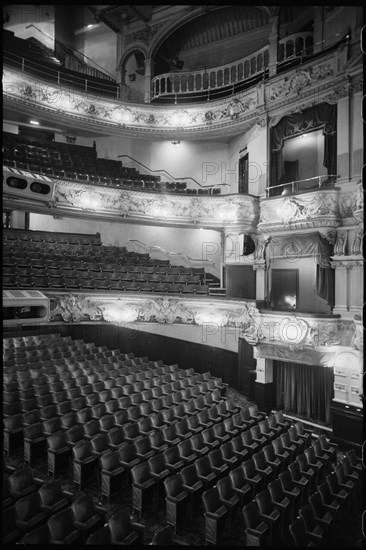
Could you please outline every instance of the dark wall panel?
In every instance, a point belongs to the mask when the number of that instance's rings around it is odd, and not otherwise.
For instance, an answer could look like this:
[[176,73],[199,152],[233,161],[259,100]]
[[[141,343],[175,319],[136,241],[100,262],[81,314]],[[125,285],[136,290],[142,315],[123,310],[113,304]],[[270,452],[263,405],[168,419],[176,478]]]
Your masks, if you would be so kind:
[[256,274],[252,267],[247,265],[225,265],[224,270],[224,285],[226,289],[226,296],[229,297],[252,299],[256,299]]

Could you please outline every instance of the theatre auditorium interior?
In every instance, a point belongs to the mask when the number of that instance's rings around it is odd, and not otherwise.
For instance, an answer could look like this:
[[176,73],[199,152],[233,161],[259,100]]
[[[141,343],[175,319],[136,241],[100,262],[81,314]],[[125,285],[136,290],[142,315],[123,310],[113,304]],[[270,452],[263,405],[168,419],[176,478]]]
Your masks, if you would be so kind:
[[363,538],[362,478],[363,474],[363,255],[363,139],[362,100],[363,94],[362,7],[345,5],[120,5],[58,5],[6,4],[3,8],[3,403],[2,544],[74,545],[299,546],[362,547]]

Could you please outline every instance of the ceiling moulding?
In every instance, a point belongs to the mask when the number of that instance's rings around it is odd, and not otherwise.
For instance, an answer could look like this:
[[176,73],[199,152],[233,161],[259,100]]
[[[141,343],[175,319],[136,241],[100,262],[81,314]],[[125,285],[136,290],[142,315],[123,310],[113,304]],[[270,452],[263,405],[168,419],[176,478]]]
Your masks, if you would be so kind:
[[340,50],[312,63],[304,64],[301,68],[275,78],[264,84],[260,83],[248,90],[220,100],[191,105],[179,105],[160,106],[148,104],[135,104],[109,100],[70,88],[48,83],[16,70],[7,68],[3,69],[3,93],[4,107],[16,111],[35,112],[46,120],[55,118],[65,124],[93,129],[111,134],[140,136],[151,138],[170,139],[171,136],[192,139],[200,139],[214,135],[234,135],[247,130],[251,126],[266,112],[271,116],[284,106],[301,102],[303,106],[324,100],[336,102],[343,96],[326,98],[336,85],[340,86],[346,57],[346,49]]

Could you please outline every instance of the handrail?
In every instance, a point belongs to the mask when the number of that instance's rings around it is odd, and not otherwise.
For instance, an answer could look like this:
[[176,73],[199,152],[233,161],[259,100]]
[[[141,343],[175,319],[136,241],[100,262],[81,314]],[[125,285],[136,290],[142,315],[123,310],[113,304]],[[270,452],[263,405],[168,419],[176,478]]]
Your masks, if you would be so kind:
[[151,89],[152,98],[155,98],[167,95],[190,94],[215,90],[225,87],[229,87],[264,73],[268,67],[269,59],[269,46],[267,45],[257,51],[234,62],[215,67],[189,71],[165,73],[156,76],[151,79]]
[[165,174],[174,181],[181,180],[191,180],[198,186],[205,189],[215,188],[220,186],[225,187],[229,187],[230,188],[229,184],[224,183],[220,184],[216,184],[208,186],[203,185],[193,178],[189,176],[185,177],[173,177],[170,173],[163,169],[157,170],[153,170],[148,167],[142,163],[138,161],[129,155],[125,154],[121,154],[123,155],[118,155],[118,158],[124,158],[124,157],[128,158],[145,169],[152,173],[163,173]]
[[[292,194],[307,190],[316,189],[316,186],[309,189],[299,189],[298,183],[299,184],[310,181],[317,180],[318,184],[317,188],[321,188],[323,183],[323,179],[333,178],[336,179],[338,178],[338,175],[328,174],[320,175],[300,180],[296,180],[273,186],[265,187],[266,193],[266,197],[270,199],[270,191],[276,190],[280,188],[284,188],[284,191],[289,190],[291,185],[291,192]],[[291,194],[289,192],[285,193],[283,191],[283,195]],[[334,185],[334,181],[331,181],[332,185]]]
[[[154,76],[151,80],[151,98],[154,99],[166,96],[191,95],[200,92],[208,92],[228,86],[234,86],[244,82],[256,76],[265,74],[269,66],[269,45],[267,44],[258,50],[233,62],[213,67],[188,71],[170,72]],[[293,59],[305,57],[313,49],[313,33],[308,31],[284,37],[278,41],[279,52],[277,62],[286,61],[290,58]],[[289,53],[287,45],[291,48]]]
[[73,86],[81,86],[86,92],[91,90],[101,94],[108,95],[113,94],[113,97],[118,100],[120,93],[120,88],[118,84],[113,85],[108,83],[103,84],[95,77],[83,78],[81,73],[77,73],[74,71],[60,67],[55,68],[53,64],[40,63],[32,59],[14,53],[7,50],[3,50],[3,59],[4,65],[19,67],[21,71],[30,74],[35,74],[48,80],[52,79],[59,84],[64,84],[69,85],[71,90]]
[[[55,38],[54,39],[46,33],[34,25],[30,23],[26,28],[32,27],[36,29],[38,31],[43,34],[51,40],[54,40],[55,43],[61,46],[64,50],[68,49],[78,53],[95,65],[98,67],[97,71],[100,72],[104,77],[106,76],[110,79],[114,81],[116,81],[116,77],[112,75],[97,63],[81,52],[72,46],[68,44],[64,44]],[[76,56],[74,56],[77,60],[78,62],[83,63],[83,61],[78,59]],[[90,67],[88,68],[92,68],[94,67]],[[86,66],[88,66],[87,63]]]

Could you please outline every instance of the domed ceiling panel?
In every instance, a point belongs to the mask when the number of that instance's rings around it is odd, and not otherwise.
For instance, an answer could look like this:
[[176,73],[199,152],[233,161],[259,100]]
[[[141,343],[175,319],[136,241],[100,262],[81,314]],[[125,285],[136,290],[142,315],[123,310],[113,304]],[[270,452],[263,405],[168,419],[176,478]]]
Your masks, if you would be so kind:
[[[156,58],[166,61],[175,57],[185,59],[190,58],[189,68],[185,62],[184,70],[218,65],[222,63],[230,62],[249,54],[265,45],[268,40],[268,16],[262,9],[251,6],[229,6],[209,11],[190,21],[171,34],[158,50]],[[226,41],[229,45],[234,39],[241,49],[222,48],[222,42]],[[219,59],[215,56],[213,61],[211,54],[220,48]],[[194,53],[200,51],[200,59],[195,59]],[[211,62],[207,62],[211,55]],[[255,35],[253,42],[253,32]]]

